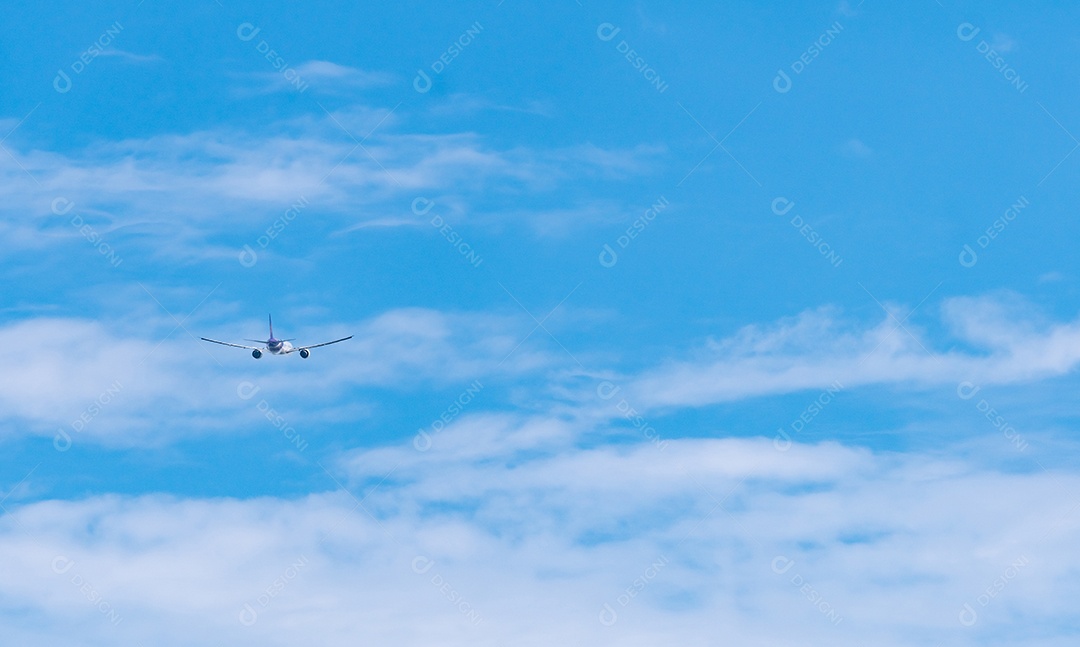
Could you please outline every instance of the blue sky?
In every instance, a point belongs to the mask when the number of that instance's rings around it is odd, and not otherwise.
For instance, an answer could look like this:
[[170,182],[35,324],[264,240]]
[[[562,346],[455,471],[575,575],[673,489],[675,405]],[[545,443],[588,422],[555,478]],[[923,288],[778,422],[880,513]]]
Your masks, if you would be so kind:
[[[8,8],[10,31],[0,43],[0,135],[1,330],[8,341],[0,393],[0,625],[16,644],[471,644],[710,644],[718,626],[739,644],[1075,644],[1076,542],[1080,533],[1080,473],[1077,456],[1080,271],[1073,252],[1080,117],[1075,105],[1076,7],[927,1],[897,8],[876,2],[664,4],[566,1],[539,8],[519,2],[290,5],[284,3],[147,1]],[[306,343],[355,336],[310,357],[263,357],[198,341],[203,336],[233,341],[264,336],[269,312],[278,334]]]

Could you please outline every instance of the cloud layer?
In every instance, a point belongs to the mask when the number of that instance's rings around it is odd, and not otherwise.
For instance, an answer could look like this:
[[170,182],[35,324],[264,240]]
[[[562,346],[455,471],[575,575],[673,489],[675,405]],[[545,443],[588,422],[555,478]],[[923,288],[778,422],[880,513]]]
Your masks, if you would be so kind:
[[[828,444],[777,449],[769,439],[675,440],[661,450],[647,443],[586,448],[574,440],[605,431],[543,418],[475,416],[449,426],[425,452],[407,445],[355,452],[326,473],[327,492],[297,499],[185,500],[162,495],[40,502],[17,507],[0,522],[0,547],[8,557],[0,569],[0,598],[21,612],[8,634],[30,646],[77,633],[86,643],[140,641],[179,645],[211,640],[242,644],[433,644],[654,644],[658,641],[712,645],[716,626],[739,644],[899,645],[942,639],[961,645],[983,644],[1017,622],[1048,627],[1067,622],[1078,586],[1070,549],[1080,537],[1073,499],[1060,493],[1080,490],[1076,473],[1001,473],[931,456],[879,454]],[[1064,644],[1067,634],[1048,631],[1042,644]]]
[[642,410],[669,407],[700,406],[764,395],[827,388],[838,381],[846,387],[877,385],[899,385],[917,388],[970,381],[980,384],[1011,384],[1057,376],[1070,372],[1080,360],[1080,320],[1064,322],[1042,322],[1030,306],[1011,298],[987,296],[946,299],[942,304],[942,325],[934,334],[909,321],[903,313],[884,315],[879,323],[868,326],[846,319],[833,308],[813,310],[768,326],[748,326],[729,339],[711,343],[692,359],[674,360],[629,379],[626,398]]

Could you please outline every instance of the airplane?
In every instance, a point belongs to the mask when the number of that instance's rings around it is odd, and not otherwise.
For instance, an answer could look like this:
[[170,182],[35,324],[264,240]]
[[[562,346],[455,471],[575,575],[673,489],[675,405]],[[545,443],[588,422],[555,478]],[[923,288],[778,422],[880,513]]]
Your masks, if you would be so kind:
[[246,339],[244,340],[265,344],[261,347],[256,347],[234,344],[202,337],[201,340],[226,346],[247,349],[252,351],[252,357],[260,359],[265,351],[275,355],[284,355],[299,351],[300,357],[306,359],[311,355],[311,349],[338,343],[352,338],[352,335],[332,341],[318,344],[294,347],[290,342],[295,339],[279,340],[274,337],[272,325],[272,318],[268,315],[270,331],[269,340],[260,340]]

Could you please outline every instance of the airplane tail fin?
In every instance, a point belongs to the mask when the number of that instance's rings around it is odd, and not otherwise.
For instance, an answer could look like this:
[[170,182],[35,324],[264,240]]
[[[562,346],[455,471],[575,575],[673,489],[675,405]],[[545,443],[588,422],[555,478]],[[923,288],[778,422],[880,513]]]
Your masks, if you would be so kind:
[[271,315],[268,314],[268,318],[270,333],[270,339],[274,339],[273,329],[272,324],[272,319]]

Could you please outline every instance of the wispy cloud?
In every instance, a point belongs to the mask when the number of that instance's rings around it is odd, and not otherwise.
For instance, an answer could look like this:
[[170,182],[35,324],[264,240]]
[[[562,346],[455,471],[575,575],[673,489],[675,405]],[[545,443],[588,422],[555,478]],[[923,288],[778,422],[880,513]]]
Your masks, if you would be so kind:
[[[885,384],[923,387],[978,379],[983,384],[1016,383],[1064,374],[1074,369],[1080,360],[1080,320],[1065,322],[1040,322],[1025,304],[993,297],[947,299],[942,306],[943,320],[956,336],[952,339],[937,340],[898,310],[882,317],[878,323],[866,327],[845,319],[835,309],[818,309],[763,327],[750,325],[731,338],[711,343],[692,360],[673,360],[628,379],[627,389],[640,408],[698,406],[764,395],[825,388],[837,380],[848,386]],[[942,340],[953,347],[958,340],[973,350],[939,350]]]
[[[607,378],[619,384],[622,397],[640,413],[659,415],[679,409],[829,387],[839,381],[847,390],[882,385],[911,390],[972,381],[984,386],[1034,381],[1069,373],[1080,363],[1080,322],[1048,322],[1032,317],[1022,304],[985,297],[948,299],[943,305],[951,350],[938,352],[939,342],[909,321],[901,328],[891,316],[867,328],[843,320],[834,309],[815,310],[766,327],[747,327],[732,337],[710,343],[691,360],[670,361],[636,374],[622,375],[580,353],[596,371],[584,379],[559,349],[524,343],[532,326],[527,318],[480,313],[450,313],[424,309],[399,309],[323,331],[293,331],[307,342],[354,334],[354,339],[308,363],[261,359],[258,378],[252,376],[253,361],[245,352],[208,346],[194,338],[204,336],[230,341],[261,334],[262,323],[246,333],[234,325],[210,327],[202,316],[197,334],[175,328],[175,321],[155,315],[138,328],[77,320],[38,318],[15,322],[0,331],[6,338],[19,339],[27,357],[21,373],[0,381],[0,397],[11,432],[51,434],[56,425],[67,426],[116,381],[126,385],[121,404],[104,411],[86,436],[110,443],[123,438],[125,443],[164,442],[183,436],[184,416],[172,427],[140,436],[131,434],[149,412],[167,410],[199,392],[203,412],[222,421],[238,421],[249,408],[237,399],[237,385],[248,380],[284,401],[283,410],[300,412],[294,395],[310,401],[328,401],[357,386],[409,390],[420,384],[445,385],[513,377],[538,407],[561,410],[574,419],[604,420],[620,417],[597,393],[597,384]],[[296,383],[298,371],[304,388],[286,397]],[[221,308],[211,302],[206,317]]]
[[487,111],[516,113],[532,115],[543,117],[550,117],[556,112],[556,107],[549,102],[538,100],[531,100],[519,105],[513,105],[498,103],[485,97],[473,94],[455,93],[437,100],[430,109],[431,114],[448,117],[455,117],[474,116],[478,113]]
[[[444,204],[480,205],[494,186],[505,192],[551,192],[587,179],[617,182],[648,172],[659,151],[648,146],[616,151],[588,145],[551,149],[495,148],[478,135],[466,133],[424,135],[394,132],[401,127],[395,112],[354,107],[317,118],[282,122],[270,127],[271,133],[216,130],[103,143],[66,154],[11,148],[13,157],[0,156],[1,196],[0,225],[30,240],[35,232],[71,237],[70,217],[92,214],[117,227],[150,225],[130,244],[149,253],[207,254],[206,242],[223,231],[235,231],[238,223],[254,227],[271,222],[301,197],[322,214],[356,225],[358,218],[385,222],[389,212],[419,222],[424,219],[403,207],[420,195]],[[55,200],[63,200],[63,214],[56,211]],[[44,245],[52,239],[47,236],[35,242]],[[27,212],[40,217],[27,220]]]
[[874,151],[864,142],[857,138],[852,138],[845,142],[841,147],[842,154],[848,157],[857,158],[868,158],[874,155]]
[[315,93],[326,94],[349,94],[354,92],[393,84],[397,79],[393,74],[377,71],[371,71],[323,60],[310,60],[292,67],[292,73],[289,78],[278,72],[260,72],[253,76],[263,83],[261,92],[294,92],[299,84]]
[[142,64],[155,63],[163,60],[159,55],[155,54],[146,55],[133,53],[118,49],[112,48],[103,50],[98,55],[98,56],[119,58],[126,62],[136,64]]

